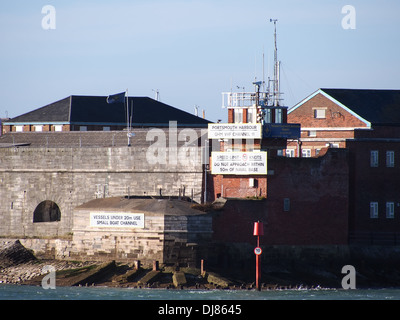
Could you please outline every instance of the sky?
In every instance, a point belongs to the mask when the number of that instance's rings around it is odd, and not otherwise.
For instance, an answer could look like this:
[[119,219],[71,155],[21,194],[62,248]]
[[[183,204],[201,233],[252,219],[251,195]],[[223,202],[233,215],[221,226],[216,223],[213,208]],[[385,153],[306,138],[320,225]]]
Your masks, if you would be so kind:
[[[14,117],[72,95],[96,95],[105,96],[128,90],[129,96],[146,96],[154,98],[158,89],[161,102],[192,113],[197,105],[201,116],[203,109],[208,120],[227,122],[227,110],[222,108],[222,91],[254,91],[253,81],[273,77],[274,26],[270,19],[277,19],[278,58],[281,62],[281,86],[285,105],[289,108],[320,88],[400,89],[400,0],[281,0],[277,1],[263,0],[116,0],[112,1],[38,0],[19,0],[0,2],[0,117]],[[45,5],[51,5],[55,11],[47,11]],[[351,5],[352,11],[347,10],[345,5]]]

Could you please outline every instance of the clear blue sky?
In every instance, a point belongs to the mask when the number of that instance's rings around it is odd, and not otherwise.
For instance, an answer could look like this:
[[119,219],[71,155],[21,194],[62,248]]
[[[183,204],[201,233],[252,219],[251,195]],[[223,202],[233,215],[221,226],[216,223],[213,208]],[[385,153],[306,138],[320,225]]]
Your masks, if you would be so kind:
[[[218,119],[227,120],[226,110],[221,108],[221,93],[237,86],[252,90],[254,78],[262,79],[262,53],[265,52],[265,73],[272,69],[273,49],[273,24],[269,22],[270,17],[278,19],[278,54],[282,64],[282,89],[286,105],[290,107],[321,87],[354,88],[400,89],[400,1],[396,0],[295,0],[241,0],[157,0],[125,1],[23,0],[17,1],[2,1],[0,5],[0,117],[8,116],[13,117],[71,95],[107,95],[123,91],[128,88],[130,96],[155,96],[154,90],[158,88],[162,102],[193,113],[195,104],[206,111],[206,117],[214,122]],[[49,4],[56,8],[56,29],[47,31],[42,28],[42,7]],[[342,27],[344,5],[352,5],[356,11],[356,29],[346,29]]]

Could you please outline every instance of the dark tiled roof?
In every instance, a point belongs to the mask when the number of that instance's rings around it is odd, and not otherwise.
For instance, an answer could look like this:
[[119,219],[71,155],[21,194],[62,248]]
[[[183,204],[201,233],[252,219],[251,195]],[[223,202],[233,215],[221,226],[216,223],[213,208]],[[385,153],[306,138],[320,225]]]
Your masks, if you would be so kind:
[[[127,113],[124,103],[107,104],[106,100],[107,96],[71,96],[14,118],[8,121],[9,124],[16,123],[24,123],[28,124],[35,123],[48,123],[61,122],[73,124],[90,124],[113,125],[123,125],[127,122],[126,117]],[[128,97],[129,108],[133,108],[132,122],[134,126],[168,126],[169,121],[177,121],[178,125],[189,126],[197,126],[206,127],[210,121],[201,118],[184,111],[147,97]]]
[[379,125],[380,124],[400,124],[400,90],[382,90],[360,89],[331,89],[321,88],[322,91],[341,103],[366,120],[373,124]]
[[60,100],[40,108],[27,113],[21,115],[4,122],[3,124],[10,122],[18,123],[23,122],[69,122],[70,106],[70,101],[71,97],[67,97],[67,98]]
[[75,210],[97,210],[108,211],[143,212],[164,215],[184,216],[195,215],[205,215],[206,213],[192,207],[192,203],[186,197],[181,200],[176,198],[150,197],[133,197],[129,198],[125,197],[114,197],[108,198],[94,199],[75,208]]

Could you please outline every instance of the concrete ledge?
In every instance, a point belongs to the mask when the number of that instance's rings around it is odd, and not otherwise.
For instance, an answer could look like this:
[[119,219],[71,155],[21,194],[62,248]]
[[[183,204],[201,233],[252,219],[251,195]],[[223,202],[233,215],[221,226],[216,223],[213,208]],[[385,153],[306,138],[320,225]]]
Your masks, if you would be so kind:
[[179,272],[174,272],[172,278],[174,286],[178,288],[179,287],[187,285],[187,282],[186,277],[184,272],[178,271]]
[[160,271],[158,271],[152,270],[144,275],[138,282],[139,285],[142,285],[147,284],[151,282],[154,282],[157,277],[160,273]]
[[218,275],[214,273],[210,272],[211,273],[206,273],[206,276],[207,282],[223,288],[226,288],[233,284],[231,281]]

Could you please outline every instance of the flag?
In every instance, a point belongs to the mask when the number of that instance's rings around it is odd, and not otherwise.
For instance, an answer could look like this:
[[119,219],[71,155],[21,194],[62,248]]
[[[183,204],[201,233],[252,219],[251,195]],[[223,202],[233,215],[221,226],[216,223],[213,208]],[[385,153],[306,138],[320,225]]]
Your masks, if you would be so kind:
[[124,103],[125,101],[124,102],[126,92],[122,92],[122,93],[115,94],[113,95],[109,95],[106,99],[106,100],[108,104],[117,103]]

